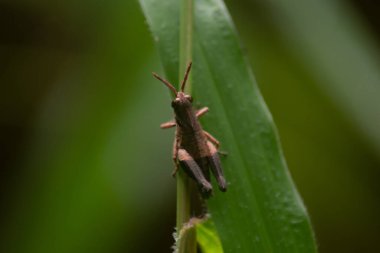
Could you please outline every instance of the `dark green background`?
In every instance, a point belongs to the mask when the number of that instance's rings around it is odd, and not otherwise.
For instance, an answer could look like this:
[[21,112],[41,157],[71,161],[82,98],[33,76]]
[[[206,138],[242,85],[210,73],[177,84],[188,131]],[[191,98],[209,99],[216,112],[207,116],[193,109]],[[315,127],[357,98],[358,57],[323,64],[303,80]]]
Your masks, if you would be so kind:
[[[168,252],[173,241],[172,234],[175,221],[175,182],[170,176],[172,168],[170,156],[173,132],[159,130],[159,124],[171,117],[169,92],[151,78],[150,71],[162,72],[152,40],[137,1],[4,1],[0,1],[0,128],[0,172],[0,252]],[[302,46],[306,39],[282,19],[278,2],[253,0],[237,1],[230,0],[226,3],[235,22],[259,85],[277,125],[290,171],[309,211],[321,252],[379,252],[380,247],[377,241],[380,234],[379,174],[380,154],[375,137],[371,138],[351,111],[342,105],[340,98],[327,87],[335,87],[334,78],[322,78],[324,69],[312,61],[331,46],[346,47],[338,40],[323,40],[323,33],[310,31],[323,41],[319,51]],[[331,1],[342,4],[324,6],[331,11],[348,12],[349,22],[341,25],[356,27],[365,34],[370,33],[371,49],[363,42],[362,47],[370,51],[374,49],[372,56],[379,60],[379,32],[378,7],[370,1]],[[332,64],[330,68],[337,76],[354,77],[357,73]],[[314,1],[299,7],[294,0],[293,15],[308,13]],[[347,82],[347,90],[352,88],[360,84]],[[319,16],[322,29],[326,17]],[[347,56],[346,62],[360,61]],[[375,104],[380,108],[380,99]]]

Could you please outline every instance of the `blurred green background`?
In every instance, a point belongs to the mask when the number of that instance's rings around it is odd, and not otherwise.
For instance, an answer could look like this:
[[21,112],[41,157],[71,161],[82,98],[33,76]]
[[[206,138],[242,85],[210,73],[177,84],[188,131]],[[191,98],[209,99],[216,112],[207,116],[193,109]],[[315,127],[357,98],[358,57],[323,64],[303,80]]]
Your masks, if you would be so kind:
[[[175,221],[175,181],[171,177],[171,147],[173,131],[160,131],[159,123],[171,118],[170,98],[168,90],[151,78],[150,71],[162,72],[152,40],[137,1],[105,0],[82,1],[2,0],[0,4],[0,124],[1,130],[0,175],[0,252],[63,252],[170,252]],[[378,241],[380,234],[380,176],[380,44],[380,7],[375,1],[259,0],[228,1],[227,5],[235,22],[261,90],[277,125],[290,171],[310,214],[315,230],[320,252],[380,252]]]

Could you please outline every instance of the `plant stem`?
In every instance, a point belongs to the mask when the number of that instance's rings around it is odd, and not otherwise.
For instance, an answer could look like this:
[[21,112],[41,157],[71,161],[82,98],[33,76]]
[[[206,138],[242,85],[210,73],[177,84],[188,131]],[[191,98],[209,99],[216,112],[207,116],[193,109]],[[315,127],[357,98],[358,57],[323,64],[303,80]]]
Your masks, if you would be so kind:
[[[180,39],[179,37],[180,44],[179,46],[180,50],[179,55],[179,83],[181,83],[187,65],[192,59],[193,22],[193,0],[181,0],[180,17]],[[195,201],[198,193],[194,183],[189,178],[181,169],[177,175],[177,218],[176,222],[177,230],[179,234],[184,224],[189,221],[194,210]],[[196,253],[196,233],[195,229],[190,229],[185,232],[178,242],[177,248],[179,253]],[[186,91],[190,93],[191,87],[191,75],[187,82]]]

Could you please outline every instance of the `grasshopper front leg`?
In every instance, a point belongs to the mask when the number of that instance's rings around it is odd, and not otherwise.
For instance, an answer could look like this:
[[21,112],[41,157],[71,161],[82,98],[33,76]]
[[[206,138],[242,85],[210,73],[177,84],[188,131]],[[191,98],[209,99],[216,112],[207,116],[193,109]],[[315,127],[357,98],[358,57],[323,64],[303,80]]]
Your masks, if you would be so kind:
[[176,122],[173,120],[166,122],[161,124],[160,127],[162,129],[166,129],[171,128],[176,126]]
[[[160,126],[161,129],[166,129],[171,128],[176,126],[176,124],[175,120],[170,120],[170,121],[162,123]],[[203,115],[209,111],[209,108],[208,107],[204,107],[204,108],[199,109],[201,110],[196,111],[196,117],[199,117]]]
[[180,163],[186,171],[196,182],[201,191],[202,195],[206,198],[208,198],[212,193],[212,187],[209,181],[205,178],[201,169],[190,154],[184,149],[179,149],[178,152],[178,158],[180,162]]
[[209,108],[208,107],[204,107],[200,109],[201,110],[196,111],[196,117],[198,118],[203,115],[209,111]]

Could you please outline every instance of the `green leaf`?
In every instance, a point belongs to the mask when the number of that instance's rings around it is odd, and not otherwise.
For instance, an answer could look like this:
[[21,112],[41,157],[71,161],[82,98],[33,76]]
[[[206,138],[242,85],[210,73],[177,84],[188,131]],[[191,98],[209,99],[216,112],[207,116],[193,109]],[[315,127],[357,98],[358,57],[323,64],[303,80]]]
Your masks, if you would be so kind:
[[[290,177],[281,151],[277,134],[272,118],[261,96],[249,67],[244,58],[233,23],[222,1],[218,0],[194,0],[194,9],[193,80],[192,91],[196,105],[209,106],[210,112],[202,118],[203,127],[221,141],[221,149],[228,152],[228,156],[221,159],[229,186],[227,193],[221,193],[215,190],[215,195],[208,202],[208,206],[222,243],[225,252],[316,252],[316,248],[313,233],[307,213]],[[179,46],[179,5],[177,0],[140,0],[141,4],[159,49],[166,75],[171,82],[177,83],[178,78]]]
[[218,235],[214,224],[210,218],[206,221],[196,225],[197,231],[197,240],[202,251],[202,253],[223,253],[223,250],[221,242]]

